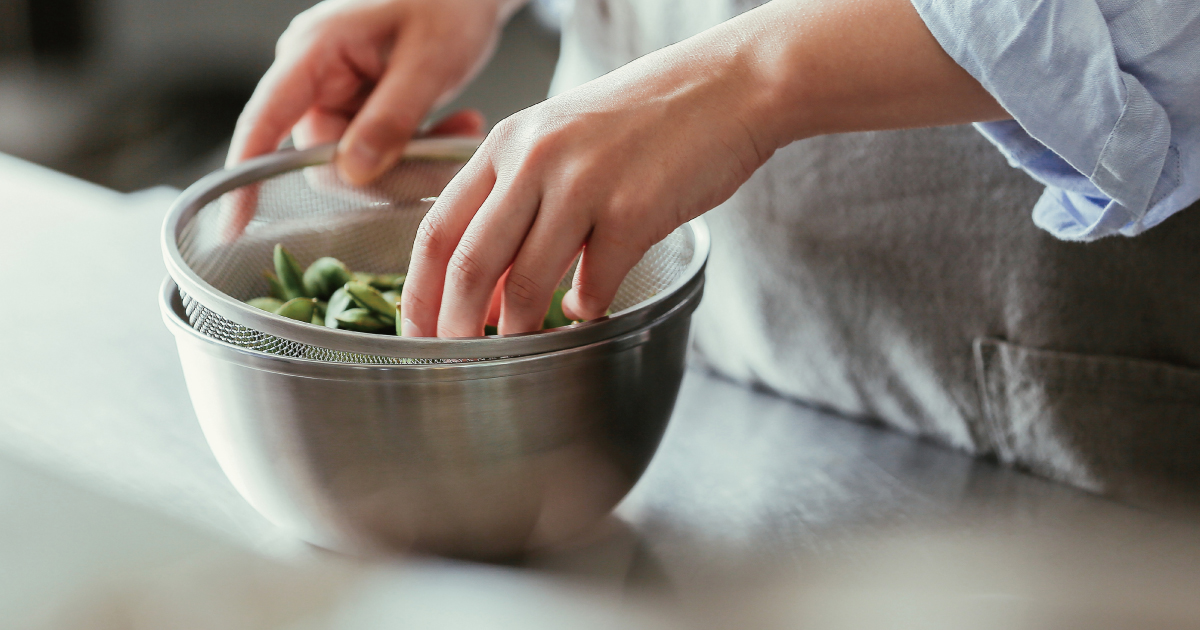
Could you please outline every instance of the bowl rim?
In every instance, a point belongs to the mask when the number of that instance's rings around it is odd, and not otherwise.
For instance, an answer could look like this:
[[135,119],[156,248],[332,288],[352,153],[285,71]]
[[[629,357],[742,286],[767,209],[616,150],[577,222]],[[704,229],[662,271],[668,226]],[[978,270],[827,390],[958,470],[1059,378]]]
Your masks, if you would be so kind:
[[162,317],[169,330],[180,342],[185,338],[197,344],[201,351],[218,359],[251,369],[302,378],[343,381],[382,380],[460,381],[485,379],[557,369],[566,361],[585,360],[596,352],[620,352],[649,342],[653,331],[669,321],[689,318],[697,307],[703,294],[703,275],[685,292],[685,297],[670,310],[644,326],[621,335],[584,345],[541,354],[505,357],[458,363],[373,364],[324,361],[279,355],[240,346],[212,338],[194,329],[180,313],[183,307],[177,284],[168,275],[161,284],[158,300]]
[[710,232],[702,216],[681,225],[691,232],[694,247],[692,259],[676,279],[657,294],[617,313],[566,327],[513,335],[461,338],[417,338],[384,336],[325,328],[280,317],[248,305],[220,291],[204,280],[186,264],[177,245],[186,225],[204,207],[230,190],[287,172],[331,162],[337,147],[332,143],[302,150],[288,149],[251,159],[231,168],[213,172],[194,183],[179,195],[168,211],[161,228],[161,246],[168,273],[182,291],[219,316],[248,328],[296,342],[341,351],[395,358],[430,359],[469,359],[488,356],[511,357],[539,354],[587,345],[634,330],[673,310],[689,293],[684,288],[703,274],[711,248]]

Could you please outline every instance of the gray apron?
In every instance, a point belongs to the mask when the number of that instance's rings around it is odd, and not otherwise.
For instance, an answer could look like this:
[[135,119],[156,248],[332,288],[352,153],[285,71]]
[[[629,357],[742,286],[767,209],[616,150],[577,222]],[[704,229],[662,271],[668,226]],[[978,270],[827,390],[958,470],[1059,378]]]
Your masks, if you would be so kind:
[[[714,235],[705,299],[695,318],[695,349],[712,368],[739,381],[1033,471],[1038,474],[1135,503],[1160,506],[1182,494],[1200,495],[1200,208],[1190,208],[1138,238],[1113,237],[1089,244],[1062,242],[1035,227],[1029,213],[1042,188],[1021,171],[1009,167],[999,152],[970,126],[817,137],[779,150],[729,201],[706,215]],[[579,0],[567,21],[562,55],[552,91],[564,90],[716,24],[753,5],[729,0]]]

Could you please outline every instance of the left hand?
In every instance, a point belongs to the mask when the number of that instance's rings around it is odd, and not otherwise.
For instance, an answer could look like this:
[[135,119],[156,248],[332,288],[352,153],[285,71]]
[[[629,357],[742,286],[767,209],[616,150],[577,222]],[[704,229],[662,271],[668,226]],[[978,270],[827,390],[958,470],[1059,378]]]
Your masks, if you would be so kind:
[[[625,275],[650,247],[678,226],[726,200],[770,154],[750,131],[756,111],[753,93],[734,68],[719,59],[703,70],[679,51],[663,51],[503,120],[429,211],[417,236],[402,299],[405,336],[465,337],[482,335],[495,288],[501,299],[498,332],[506,334],[538,330],[555,287],[577,254],[583,253],[571,290],[563,300],[564,312],[575,320],[603,316]],[[696,74],[710,77],[696,82]]]

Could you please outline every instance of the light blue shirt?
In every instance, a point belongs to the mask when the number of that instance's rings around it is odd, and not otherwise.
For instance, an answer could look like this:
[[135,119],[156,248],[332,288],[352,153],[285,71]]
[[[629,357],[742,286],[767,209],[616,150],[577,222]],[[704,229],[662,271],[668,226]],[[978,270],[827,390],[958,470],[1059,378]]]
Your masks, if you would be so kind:
[[1158,224],[1200,198],[1200,0],[911,0],[940,45],[1011,113],[1015,120],[975,125],[1003,152],[1013,166],[1022,168],[1047,188],[1032,210],[1035,224],[1065,240],[1092,240],[1113,234],[1136,235]]

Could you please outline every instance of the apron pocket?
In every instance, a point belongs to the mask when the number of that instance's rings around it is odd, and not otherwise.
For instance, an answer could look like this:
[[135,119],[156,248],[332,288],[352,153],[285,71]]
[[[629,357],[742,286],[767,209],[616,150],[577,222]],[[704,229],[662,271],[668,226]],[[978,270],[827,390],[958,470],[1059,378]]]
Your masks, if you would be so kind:
[[979,338],[974,343],[976,370],[983,404],[984,426],[981,435],[1001,460],[1054,479],[1143,505],[1160,505],[1185,493],[1193,499],[1200,495],[1200,371],[1155,361],[1030,349],[994,339]]

